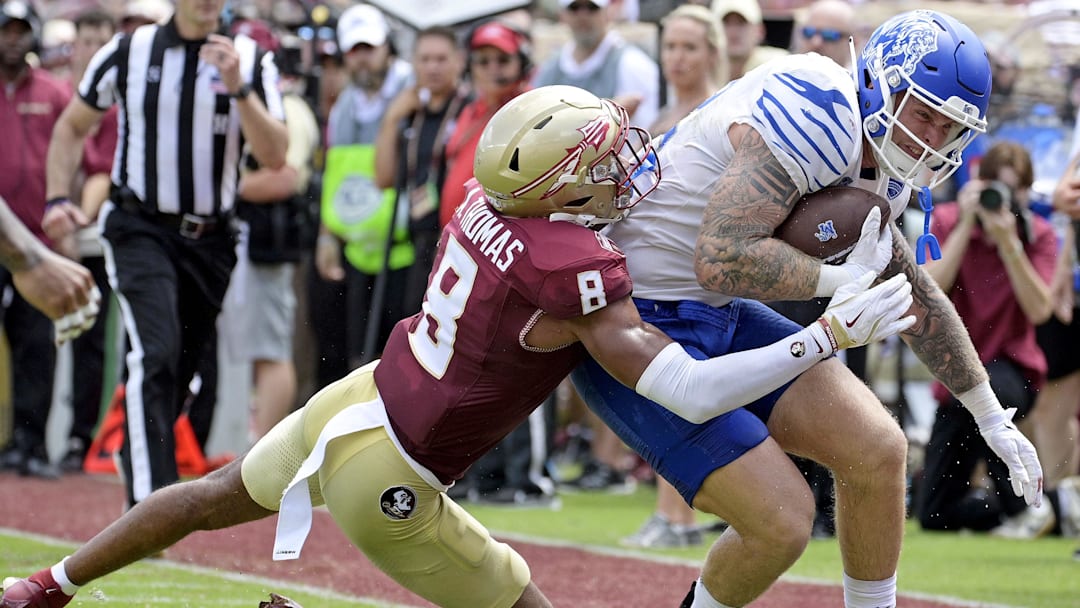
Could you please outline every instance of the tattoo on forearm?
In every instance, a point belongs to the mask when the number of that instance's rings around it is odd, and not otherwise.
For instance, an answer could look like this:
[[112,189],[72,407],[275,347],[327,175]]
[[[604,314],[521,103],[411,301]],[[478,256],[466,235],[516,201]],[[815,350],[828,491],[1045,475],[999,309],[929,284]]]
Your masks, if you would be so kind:
[[908,276],[913,288],[913,304],[909,312],[917,317],[916,324],[904,333],[905,340],[919,358],[940,381],[954,394],[966,391],[987,378],[986,374],[967,331],[951,302],[925,270],[915,263],[913,253],[900,231],[893,226],[894,233],[893,248],[893,259],[882,275],[886,277],[902,272]]
[[14,214],[2,199],[0,199],[0,265],[12,272],[18,272],[30,269],[38,264],[41,259],[37,240]]
[[807,299],[813,296],[818,274],[817,261],[780,242],[770,238],[774,230],[787,216],[799,196],[798,190],[758,133],[748,128],[732,161],[719,181],[705,210],[696,248],[697,266],[702,285],[710,290],[729,295],[760,299]]

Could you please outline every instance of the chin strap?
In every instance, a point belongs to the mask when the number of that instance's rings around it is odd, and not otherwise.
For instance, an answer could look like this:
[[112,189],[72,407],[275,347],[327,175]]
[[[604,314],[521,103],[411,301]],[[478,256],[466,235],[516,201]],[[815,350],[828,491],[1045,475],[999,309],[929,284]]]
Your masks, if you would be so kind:
[[593,215],[585,214],[557,213],[553,213],[548,216],[550,221],[567,221],[591,228],[604,226],[622,219],[623,215],[621,212],[617,217],[611,218],[603,218]]
[[926,251],[928,250],[932,260],[939,260],[941,256],[940,246],[935,236],[930,232],[931,214],[933,208],[932,195],[928,186],[923,186],[919,191],[917,197],[920,207],[924,213],[923,234],[917,238],[915,255],[917,264],[922,265],[926,263]]

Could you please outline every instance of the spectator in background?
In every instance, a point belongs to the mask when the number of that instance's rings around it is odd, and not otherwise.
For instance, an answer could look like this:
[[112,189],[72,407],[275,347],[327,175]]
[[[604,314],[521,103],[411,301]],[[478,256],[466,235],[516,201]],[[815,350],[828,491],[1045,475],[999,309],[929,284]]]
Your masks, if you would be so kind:
[[[73,420],[69,432],[66,452],[59,464],[63,472],[77,472],[82,470],[84,459],[100,416],[105,385],[111,390],[117,377],[106,383],[104,376],[107,342],[111,347],[116,344],[115,336],[106,338],[107,314],[102,314],[88,331],[72,342],[72,377],[71,381]],[[96,221],[100,207],[108,197],[111,171],[118,135],[117,111],[115,107],[108,110],[95,130],[87,137],[84,147],[81,171],[72,190],[74,201],[90,221]],[[71,83],[73,89],[77,88],[93,55],[113,37],[117,29],[110,14],[93,8],[77,16],[75,20],[76,35],[71,54]],[[103,249],[99,240],[96,224],[81,229],[75,234],[77,258],[92,274],[103,299],[106,312],[112,293],[108,280]],[[52,214],[63,213],[60,209],[51,209],[43,219],[43,225],[49,225]],[[112,357],[117,364],[121,363],[118,357]]]
[[475,27],[467,36],[467,71],[473,91],[473,100],[464,107],[448,137],[445,152],[439,215],[440,226],[446,225],[459,205],[466,199],[465,183],[473,174],[473,161],[480,135],[491,116],[508,101],[528,89],[531,72],[531,47],[527,33],[502,22],[490,21]]
[[37,57],[37,66],[48,71],[54,76],[62,80],[71,80],[71,59],[72,49],[76,35],[76,26],[71,20],[63,18],[51,18],[42,24],[40,35],[40,41],[35,50]]
[[1039,394],[1033,414],[1035,441],[1046,475],[1046,493],[1057,514],[1067,515],[1059,518],[1058,527],[1064,536],[1080,536],[1080,420],[1080,300],[1075,292],[1080,285],[1080,267],[1078,263],[1077,225],[1080,215],[1080,140],[1074,139],[1071,161],[1053,191],[1053,210],[1063,220],[1061,244],[1057,268],[1051,288],[1054,302],[1054,313],[1048,321],[1037,328],[1037,336],[1048,362],[1047,382]]
[[[669,104],[660,109],[657,121],[649,130],[653,137],[660,137],[727,82],[728,66],[724,30],[713,12],[704,6],[684,5],[676,8],[661,21],[660,67],[671,92]],[[627,546],[656,549],[700,545],[703,541],[702,531],[697,527],[695,510],[686,503],[676,489],[662,477],[656,475],[657,495],[655,510],[638,531],[619,542]]]
[[139,26],[165,22],[173,13],[173,4],[167,0],[135,0],[125,2],[119,25],[120,33],[130,34]]
[[247,239],[241,248],[247,263],[237,263],[231,284],[232,298],[238,309],[228,316],[233,322],[225,326],[230,353],[236,359],[252,365],[250,437],[252,444],[295,408],[297,391],[293,349],[296,303],[293,278],[302,252],[309,244],[306,236],[316,230],[305,199],[312,173],[313,158],[320,141],[319,128],[312,109],[305,100],[297,47],[286,48],[265,22],[257,20],[242,20],[233,24],[233,32],[251,36],[263,48],[274,53],[288,135],[285,165],[279,169],[262,168],[249,154],[250,169],[242,174],[237,195],[237,214],[247,224]]
[[990,59],[993,78],[994,93],[991,97],[988,112],[988,130],[991,134],[1003,125],[1023,119],[1028,104],[1024,102],[1014,94],[1021,72],[1021,55],[1019,49],[1003,31],[991,31],[982,37]]
[[[403,226],[387,210],[387,192],[375,187],[375,145],[381,122],[392,100],[413,81],[412,66],[396,55],[385,16],[372,5],[355,5],[346,10],[337,21],[337,36],[349,82],[335,102],[328,119],[321,219],[315,254],[316,269],[310,309],[319,358],[316,377],[320,386],[375,356],[378,352],[365,352],[367,345],[381,345],[393,324],[402,316],[401,299],[407,267],[412,263],[412,249]],[[384,301],[380,304],[372,300],[373,290],[378,278],[385,271],[389,273]],[[388,238],[393,240],[386,260]]]
[[676,8],[661,21],[660,58],[661,71],[670,91],[668,103],[659,110],[656,121],[651,124],[649,131],[655,137],[660,136],[727,82],[729,71],[726,35],[716,16],[701,5],[684,5]]
[[655,122],[659,106],[659,71],[656,62],[639,48],[627,42],[611,27],[623,9],[622,0],[559,0],[560,20],[569,27],[573,39],[564,45],[538,69],[532,81],[534,87],[556,84],[565,84],[581,87],[602,98],[611,98],[624,106],[635,123],[648,125]]
[[[935,206],[931,227],[942,244],[941,259],[925,264],[928,272],[955,305],[990,376],[990,385],[1001,402],[1015,406],[1017,422],[1027,416],[1046,377],[1046,360],[1036,341],[1035,328],[1051,316],[1050,283],[1056,262],[1057,241],[1047,220],[1030,212],[1029,197],[1034,177],[1030,154],[1019,143],[1002,141],[993,145],[981,160],[977,179],[969,181],[959,192],[957,202]],[[1005,464],[987,447],[971,414],[938,383],[933,389],[940,404],[926,449],[923,479],[915,500],[915,509],[923,529],[992,531],[999,536],[1034,537],[1050,531],[1055,521],[1050,501],[1030,507],[1010,489],[1009,471]],[[972,487],[971,479],[980,460],[984,462],[993,487],[987,490]]]
[[[287,136],[274,64],[249,37],[238,36],[235,41],[217,33],[224,1],[178,0],[175,17],[163,24],[141,27],[131,36],[115,37],[93,57],[78,92],[55,127],[49,149],[48,195],[66,216],[77,211],[67,195],[85,140],[109,106],[122,103],[120,134],[109,202],[103,207],[99,221],[111,282],[120,301],[129,342],[125,387],[126,434],[120,457],[129,508],[178,478],[173,430],[189,382],[211,336],[236,259],[231,223],[238,171],[239,153],[246,143],[263,166],[279,168],[284,164]],[[70,233],[74,227],[58,221],[51,226],[56,234]]]
[[440,231],[439,217],[440,168],[443,162],[447,137],[460,112],[469,99],[467,89],[460,83],[466,61],[453,30],[439,25],[419,32],[414,42],[412,62],[416,83],[402,91],[393,101],[383,119],[376,147],[376,185],[381,188],[394,188],[398,195],[398,205],[408,209],[410,237],[414,248],[415,259],[409,270],[402,309],[408,315],[419,310],[433,262]]
[[761,9],[758,0],[712,0],[711,9],[718,17],[724,26],[730,70],[730,78],[734,80],[741,77],[749,71],[771,59],[788,54],[787,50],[769,46],[764,44],[766,33]]
[[[847,67],[851,65],[852,57],[850,47],[850,39],[855,34],[856,18],[854,7],[845,0],[817,0],[806,7],[798,18],[793,36],[792,52],[798,53],[815,52],[833,59],[837,64]],[[860,46],[857,40],[856,49]]]
[[[9,0],[0,7],[0,81],[5,91],[0,97],[0,123],[5,129],[4,143],[0,148],[0,197],[5,199],[19,220],[55,250],[61,243],[61,239],[49,239],[41,226],[46,207],[46,174],[49,137],[71,96],[68,85],[44,70],[30,66],[26,58],[37,43],[41,23],[32,8],[22,0]],[[59,477],[58,467],[50,461],[45,442],[45,429],[52,402],[56,356],[52,322],[16,292],[9,301],[5,298],[0,301],[0,318],[9,343],[14,418],[12,439],[0,455],[0,469],[17,470],[20,474],[44,478]],[[13,276],[10,270],[0,268],[0,293],[12,286]]]

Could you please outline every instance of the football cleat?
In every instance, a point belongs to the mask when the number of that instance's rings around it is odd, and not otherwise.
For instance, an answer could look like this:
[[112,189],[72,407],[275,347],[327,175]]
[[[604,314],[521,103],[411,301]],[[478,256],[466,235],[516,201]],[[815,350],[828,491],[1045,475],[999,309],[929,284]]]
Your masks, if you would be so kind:
[[25,579],[11,577],[3,580],[3,594],[0,598],[0,608],[60,608],[67,605],[74,597],[64,593],[53,578],[50,569],[44,569]]

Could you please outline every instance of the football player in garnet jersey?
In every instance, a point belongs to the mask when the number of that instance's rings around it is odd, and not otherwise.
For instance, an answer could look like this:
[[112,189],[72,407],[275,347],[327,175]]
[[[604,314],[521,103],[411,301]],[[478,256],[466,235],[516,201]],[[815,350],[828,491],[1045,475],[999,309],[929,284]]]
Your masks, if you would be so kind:
[[396,324],[381,358],[327,387],[275,427],[243,457],[204,478],[159,489],[62,562],[28,577],[8,581],[0,606],[63,606],[81,585],[164,548],[196,530],[221,528],[279,513],[274,559],[296,559],[311,525],[311,505],[325,503],[339,527],[372,562],[405,587],[437,605],[470,608],[551,605],[531,581],[528,565],[511,547],[492,539],[487,530],[444,493],[478,458],[527,417],[588,352],[614,376],[687,420],[701,422],[769,393],[840,349],[899,332],[915,320],[903,315],[911,303],[910,286],[902,276],[868,290],[871,273],[840,288],[821,319],[762,348],[702,361],[641,319],[630,296],[632,287],[621,251],[595,228],[615,221],[657,186],[657,159],[646,132],[629,125],[625,109],[573,86],[542,87],[515,98],[493,116],[482,135],[466,200],[444,230],[421,312]]
[[[636,302],[644,320],[657,326],[698,357],[715,356],[759,346],[800,329],[755,300],[803,300],[834,295],[835,287],[869,271],[884,277],[906,274],[913,286],[916,324],[902,336],[915,353],[973,415],[987,444],[1008,466],[1013,491],[1029,504],[1041,502],[1042,472],[1033,446],[1011,423],[1012,413],[1001,406],[962,322],[894,225],[880,235],[872,228],[843,265],[825,265],[772,236],[799,198],[830,185],[856,185],[889,199],[894,217],[910,203],[910,193],[928,177],[931,187],[952,173],[961,161],[960,152],[984,127],[991,85],[990,65],[982,44],[968,27],[938,11],[916,10],[896,15],[877,28],[849,71],[821,54],[796,54],[773,60],[725,86],[661,137],[657,153],[664,178],[646,202],[607,232],[626,254]],[[897,569],[905,518],[906,436],[874,394],[835,358],[806,372],[788,385],[751,404],[700,425],[683,421],[622,385],[596,360],[574,372],[574,383],[591,408],[697,509],[719,516],[730,525],[709,552],[700,577],[684,605],[696,608],[743,606],[757,597],[798,559],[810,539],[814,514],[813,493],[785,451],[831,467],[835,480],[837,534],[843,558],[846,607],[895,607]],[[880,210],[869,213],[866,224],[878,226]],[[927,187],[918,201],[930,208]]]

